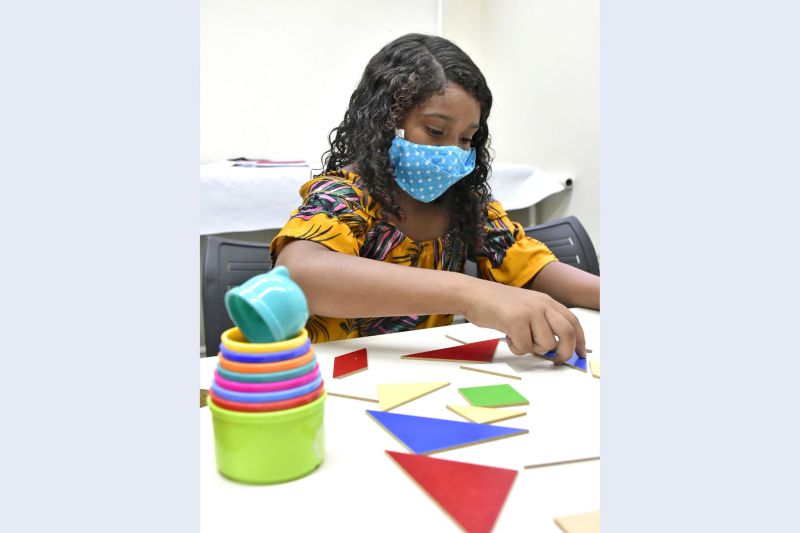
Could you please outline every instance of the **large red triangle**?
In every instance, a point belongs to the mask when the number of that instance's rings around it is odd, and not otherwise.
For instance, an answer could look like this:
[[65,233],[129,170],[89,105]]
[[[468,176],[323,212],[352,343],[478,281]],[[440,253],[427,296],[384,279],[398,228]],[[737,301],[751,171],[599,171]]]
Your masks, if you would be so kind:
[[457,362],[491,362],[500,339],[491,339],[447,348],[439,349],[402,356],[402,358],[447,360]]
[[449,515],[463,528],[470,533],[491,532],[518,472],[513,470],[448,460],[419,455],[386,451],[443,509]]

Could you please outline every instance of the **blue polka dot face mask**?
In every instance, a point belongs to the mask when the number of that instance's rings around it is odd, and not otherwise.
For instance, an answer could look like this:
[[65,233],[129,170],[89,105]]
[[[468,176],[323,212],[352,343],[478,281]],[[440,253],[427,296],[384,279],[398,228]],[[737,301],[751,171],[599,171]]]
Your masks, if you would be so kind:
[[474,170],[476,157],[476,149],[465,150],[455,146],[436,146],[416,144],[404,139],[404,130],[398,129],[389,151],[389,159],[394,168],[396,182],[408,194],[417,200],[428,203],[439,197],[454,184]]

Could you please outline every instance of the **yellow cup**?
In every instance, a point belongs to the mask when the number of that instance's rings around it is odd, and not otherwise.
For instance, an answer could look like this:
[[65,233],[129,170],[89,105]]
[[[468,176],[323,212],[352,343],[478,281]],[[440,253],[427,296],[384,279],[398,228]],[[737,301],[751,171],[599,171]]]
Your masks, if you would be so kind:
[[222,332],[221,341],[224,347],[231,351],[248,354],[252,354],[269,353],[285,351],[300,347],[308,341],[308,332],[304,327],[298,335],[290,339],[280,342],[258,343],[250,343],[238,327],[234,327]]

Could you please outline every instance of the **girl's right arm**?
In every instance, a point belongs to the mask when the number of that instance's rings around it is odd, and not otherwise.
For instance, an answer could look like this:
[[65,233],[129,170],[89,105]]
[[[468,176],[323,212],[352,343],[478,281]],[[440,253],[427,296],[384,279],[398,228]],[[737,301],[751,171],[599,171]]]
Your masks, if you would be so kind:
[[398,265],[332,251],[318,243],[302,240],[293,240],[284,245],[275,264],[286,266],[305,293],[311,313],[324,316],[348,318],[443,314],[460,314],[476,325],[500,330],[508,336],[509,347],[514,354],[541,353],[557,349],[556,361],[561,362],[569,358],[575,350],[585,357],[585,344],[583,331],[577,319],[567,308],[544,293],[504,285],[455,272],[441,271]]

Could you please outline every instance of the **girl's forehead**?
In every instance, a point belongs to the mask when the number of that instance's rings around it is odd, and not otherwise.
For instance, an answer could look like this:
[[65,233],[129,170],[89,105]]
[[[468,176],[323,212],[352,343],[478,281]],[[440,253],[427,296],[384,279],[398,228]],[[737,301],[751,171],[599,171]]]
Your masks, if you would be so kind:
[[465,89],[458,85],[451,82],[447,84],[443,92],[435,94],[419,104],[413,111],[417,114],[424,116],[434,114],[439,114],[451,117],[454,119],[478,123],[480,119],[480,105],[477,99],[468,93]]

